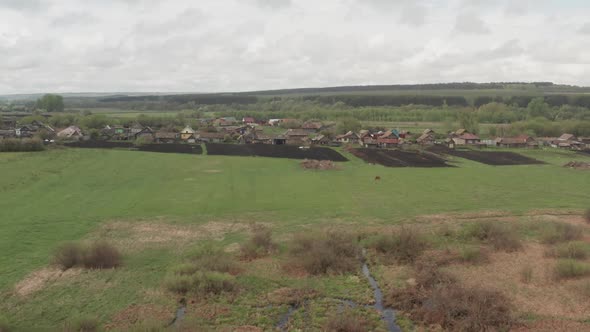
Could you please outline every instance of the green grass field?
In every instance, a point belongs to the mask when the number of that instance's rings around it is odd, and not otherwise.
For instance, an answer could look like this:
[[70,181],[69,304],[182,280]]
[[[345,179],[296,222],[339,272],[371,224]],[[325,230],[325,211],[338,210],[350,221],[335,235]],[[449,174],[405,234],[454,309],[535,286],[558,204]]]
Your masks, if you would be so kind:
[[[262,222],[271,224],[276,234],[299,231],[310,225],[392,225],[419,215],[490,210],[500,210],[517,214],[536,209],[586,209],[590,201],[590,172],[563,168],[563,164],[572,160],[590,161],[589,157],[565,151],[523,151],[525,155],[545,161],[547,165],[494,167],[454,158],[455,168],[428,169],[408,168],[400,169],[369,165],[347,154],[351,162],[341,163],[341,169],[333,171],[307,171],[300,168],[298,161],[281,159],[181,155],[105,150],[57,149],[39,153],[0,153],[0,292],[0,310],[11,323],[27,328],[56,327],[73,314],[96,314],[105,323],[115,313],[132,304],[157,303],[173,308],[175,299],[158,296],[146,296],[146,289],[158,288],[167,269],[181,260],[171,245],[135,251],[126,256],[125,268],[115,271],[86,272],[72,283],[49,287],[24,300],[11,295],[13,287],[28,274],[47,266],[56,247],[65,241],[95,237],[105,224],[120,221],[154,220],[176,225],[191,227],[213,222],[230,223]],[[246,298],[256,293],[256,287],[270,287],[254,276],[248,281],[255,289]],[[221,240],[227,244],[243,239],[243,235],[230,233]],[[378,174],[380,182],[373,181]]]

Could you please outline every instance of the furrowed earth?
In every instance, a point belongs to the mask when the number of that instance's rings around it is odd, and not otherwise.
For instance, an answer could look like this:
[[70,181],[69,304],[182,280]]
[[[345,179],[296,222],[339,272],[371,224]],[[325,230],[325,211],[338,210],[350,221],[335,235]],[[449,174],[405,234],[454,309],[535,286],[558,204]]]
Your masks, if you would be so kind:
[[[521,331],[590,330],[590,274],[583,269],[590,264],[590,225],[583,217],[590,201],[590,173],[562,166],[571,161],[590,162],[590,155],[552,150],[513,150],[519,155],[542,163],[496,167],[450,154],[440,163],[456,167],[387,167],[370,164],[341,148],[309,157],[326,161],[339,154],[335,171],[303,169],[297,155],[275,158],[212,155],[208,144],[204,154],[166,154],[114,149],[53,149],[37,153],[2,153],[0,159],[0,324],[16,331],[61,330],[82,320],[92,321],[105,330],[265,331],[270,330],[328,330],[347,316],[354,317],[370,330],[387,331],[387,325],[374,306],[374,292],[361,270],[361,248],[371,273],[383,292],[385,304],[396,311],[396,323],[402,330],[441,329],[453,330],[467,322],[438,320],[428,307],[412,308],[395,301],[407,296],[423,296],[435,302],[436,294],[411,293],[422,281],[420,271],[434,261],[440,273],[449,275],[457,289],[484,290],[501,294],[511,315],[507,330]],[[52,263],[56,248],[68,241],[92,242],[105,241],[122,252],[122,265],[112,269],[59,268]],[[198,271],[192,277],[224,282],[224,291],[203,293],[203,287],[186,292],[172,291],[173,279],[194,265],[205,266],[199,253],[211,252],[218,272]],[[350,264],[329,267],[328,273],[316,273],[305,257],[323,255],[334,245],[344,251],[352,247],[351,256],[340,257],[335,262]],[[397,241],[399,234],[419,234],[425,246],[408,252],[412,259],[398,255],[406,248]],[[260,244],[261,229],[269,229],[272,245],[247,252],[248,243]],[[395,151],[396,164],[410,166],[405,154]],[[299,255],[295,249],[302,245],[315,255]],[[304,236],[317,236],[309,248]]]

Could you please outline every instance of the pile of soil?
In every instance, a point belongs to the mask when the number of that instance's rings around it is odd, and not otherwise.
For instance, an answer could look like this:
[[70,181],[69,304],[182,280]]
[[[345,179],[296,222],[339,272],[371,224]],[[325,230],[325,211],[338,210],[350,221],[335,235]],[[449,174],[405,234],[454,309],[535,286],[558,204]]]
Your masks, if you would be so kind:
[[489,165],[497,166],[512,165],[527,165],[544,164],[544,162],[512,152],[490,151],[459,150],[449,149],[443,153],[454,156],[467,159]]
[[323,170],[330,170],[337,169],[337,167],[335,163],[329,160],[314,160],[306,159],[301,162],[301,164],[302,168],[306,169]]
[[580,169],[590,170],[590,164],[589,162],[575,161],[571,161],[567,163],[562,167]]
[[328,148],[313,148],[301,149],[297,146],[287,145],[248,144],[243,145],[231,144],[223,144],[207,143],[206,147],[208,155],[246,156],[254,156],[278,158],[303,159],[328,160],[338,162],[349,161],[335,150]]
[[447,161],[440,156],[427,152],[414,152],[398,150],[361,148],[348,150],[355,156],[369,163],[379,164],[388,167],[424,167],[428,168],[439,167],[453,167],[445,162]]

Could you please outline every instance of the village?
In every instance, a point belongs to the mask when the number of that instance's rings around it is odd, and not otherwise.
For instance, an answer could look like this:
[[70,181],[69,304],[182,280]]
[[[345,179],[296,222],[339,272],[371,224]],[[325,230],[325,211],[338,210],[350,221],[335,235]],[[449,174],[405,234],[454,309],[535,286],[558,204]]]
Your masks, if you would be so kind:
[[271,119],[267,121],[259,121],[251,117],[245,117],[239,120],[234,117],[224,117],[215,119],[200,119],[197,130],[187,124],[181,131],[174,128],[153,128],[136,122],[129,126],[115,125],[107,125],[99,130],[85,131],[74,125],[65,128],[57,129],[41,121],[35,120],[27,124],[20,125],[15,121],[4,121],[0,126],[0,139],[10,139],[39,138],[46,144],[71,141],[125,141],[140,144],[156,144],[186,143],[190,144],[211,143],[259,144],[280,145],[295,145],[303,148],[315,146],[334,147],[354,145],[366,148],[380,148],[385,149],[411,147],[445,146],[452,149],[461,147],[480,148],[538,148],[547,147],[572,150],[590,149],[590,137],[578,137],[569,133],[564,133],[558,137],[534,137],[527,135],[520,135],[512,137],[481,137],[465,129],[441,133],[428,128],[418,133],[397,128],[388,130],[364,129],[357,131],[337,132],[336,122],[312,121],[301,122],[295,119]]

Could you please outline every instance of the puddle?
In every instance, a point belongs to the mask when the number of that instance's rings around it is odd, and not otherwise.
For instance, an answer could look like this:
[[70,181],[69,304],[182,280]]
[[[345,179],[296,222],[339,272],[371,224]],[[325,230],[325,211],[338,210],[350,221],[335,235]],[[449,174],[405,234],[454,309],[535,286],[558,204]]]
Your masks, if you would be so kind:
[[183,319],[186,313],[187,308],[186,304],[186,300],[184,298],[179,301],[180,305],[176,312],[175,317],[172,321],[168,326],[177,326]]
[[[384,307],[383,302],[383,293],[377,282],[371,274],[368,266],[365,260],[363,259],[362,273],[368,280],[373,290],[374,294],[375,303],[373,307],[381,313],[381,319],[385,322],[387,326],[387,330],[391,332],[401,332],[401,328],[396,324],[395,319],[395,313],[392,309]],[[363,252],[363,258],[364,256],[364,250]]]
[[290,319],[293,315],[300,307],[295,305],[290,305],[287,313],[282,316],[277,325],[277,329],[281,331],[288,331],[288,324]]

